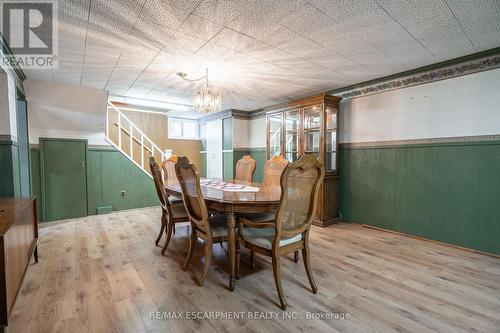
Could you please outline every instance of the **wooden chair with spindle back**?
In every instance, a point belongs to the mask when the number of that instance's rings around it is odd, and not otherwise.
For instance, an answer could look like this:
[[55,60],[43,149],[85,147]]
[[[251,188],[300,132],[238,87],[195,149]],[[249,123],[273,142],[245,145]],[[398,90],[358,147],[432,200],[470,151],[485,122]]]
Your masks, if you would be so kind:
[[236,164],[235,170],[236,169],[234,180],[250,182],[252,182],[254,172],[255,172],[256,165],[256,161],[249,155],[244,155]]
[[176,223],[184,222],[188,222],[189,218],[181,201],[177,204],[172,204],[168,194],[165,190],[163,180],[162,180],[160,168],[152,155],[149,158],[149,163],[155,186],[162,210],[161,224],[161,228],[156,240],[155,241],[155,245],[157,247],[165,229],[167,239],[161,251],[162,255],[164,254],[169,244]]
[[313,218],[317,207],[319,189],[325,173],[323,164],[318,161],[313,154],[304,154],[296,161],[286,167],[282,174],[280,182],[281,186],[281,194],[280,203],[274,219],[269,221],[256,223],[245,218],[239,218],[239,241],[236,248],[236,276],[239,276],[239,263],[240,255],[239,242],[243,243],[248,249],[271,257],[275,282],[280,302],[280,307],[285,311],[287,307],[282,288],[280,274],[280,256],[287,253],[302,250],[304,264],[311,288],[313,293],[317,294],[317,287],[313,277],[310,263],[309,244],[309,235]]
[[207,274],[211,260],[213,243],[225,241],[227,237],[226,216],[222,214],[210,217],[201,191],[199,174],[194,164],[190,163],[189,159],[183,156],[179,158],[175,166],[175,170],[181,189],[185,208],[189,217],[191,224],[191,233],[189,249],[186,259],[182,268],[186,270],[191,262],[197,242],[198,237],[202,238],[205,242],[205,261],[201,276],[199,280],[199,285],[202,286]]

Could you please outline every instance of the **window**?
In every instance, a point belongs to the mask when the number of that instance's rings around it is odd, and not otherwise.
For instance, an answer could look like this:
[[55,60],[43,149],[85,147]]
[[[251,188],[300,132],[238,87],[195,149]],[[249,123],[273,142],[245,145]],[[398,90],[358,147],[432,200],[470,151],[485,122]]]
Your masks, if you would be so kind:
[[168,138],[175,139],[199,139],[198,122],[197,120],[177,118],[168,118]]

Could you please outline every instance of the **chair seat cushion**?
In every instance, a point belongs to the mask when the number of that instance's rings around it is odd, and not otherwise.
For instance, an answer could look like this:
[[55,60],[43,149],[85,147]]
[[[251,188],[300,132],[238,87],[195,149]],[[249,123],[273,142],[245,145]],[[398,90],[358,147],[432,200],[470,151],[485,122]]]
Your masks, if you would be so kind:
[[[227,228],[226,215],[224,214],[220,214],[210,217],[209,216],[208,222],[209,221],[212,233],[212,237],[215,238],[222,237],[226,237],[227,235]],[[202,228],[198,227],[202,232],[206,232]]]
[[[241,231],[242,237],[247,242],[260,247],[271,250],[275,232],[274,228],[257,228],[243,227]],[[288,238],[282,238],[279,245],[280,247],[297,242],[302,240],[302,233],[295,236]]]
[[172,197],[174,196],[169,196],[168,199],[171,205],[183,205],[183,200],[182,198]]
[[184,205],[172,205],[170,208],[174,219],[178,219],[185,218],[186,220],[188,219],[188,215],[185,209]]
[[239,213],[238,216],[240,218],[244,218],[254,223],[266,222],[270,222],[274,221],[275,217],[275,213]]

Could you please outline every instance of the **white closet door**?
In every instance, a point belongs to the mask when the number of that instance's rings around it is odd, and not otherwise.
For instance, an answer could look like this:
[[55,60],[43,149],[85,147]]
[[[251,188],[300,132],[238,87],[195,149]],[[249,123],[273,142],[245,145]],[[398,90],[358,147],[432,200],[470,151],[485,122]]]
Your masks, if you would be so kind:
[[206,128],[207,134],[206,143],[207,141],[207,178],[222,178],[222,143],[223,145],[222,136],[222,120],[214,120],[216,121],[207,122]]

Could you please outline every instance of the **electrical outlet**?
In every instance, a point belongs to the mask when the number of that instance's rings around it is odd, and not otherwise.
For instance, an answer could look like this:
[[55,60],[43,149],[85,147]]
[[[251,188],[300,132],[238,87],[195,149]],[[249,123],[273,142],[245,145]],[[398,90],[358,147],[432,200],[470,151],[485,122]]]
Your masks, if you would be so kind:
[[122,190],[121,192],[121,196],[126,196],[126,191]]

